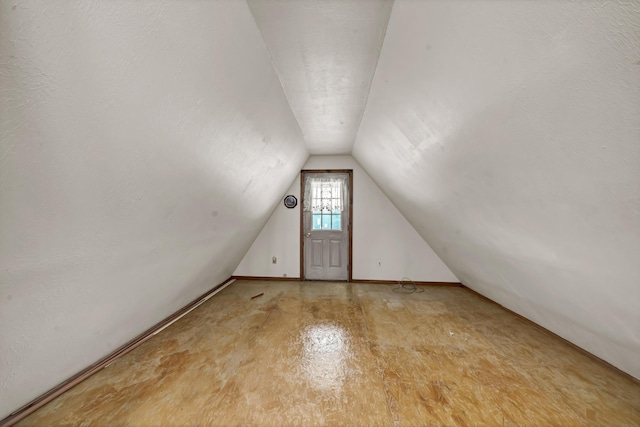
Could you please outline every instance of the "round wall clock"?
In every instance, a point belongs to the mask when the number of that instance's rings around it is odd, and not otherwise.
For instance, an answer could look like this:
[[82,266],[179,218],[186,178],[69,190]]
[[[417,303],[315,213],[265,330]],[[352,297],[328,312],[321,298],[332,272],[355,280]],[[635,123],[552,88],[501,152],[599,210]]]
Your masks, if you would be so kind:
[[284,205],[288,208],[294,208],[297,204],[297,199],[295,196],[291,195],[287,195],[284,199]]

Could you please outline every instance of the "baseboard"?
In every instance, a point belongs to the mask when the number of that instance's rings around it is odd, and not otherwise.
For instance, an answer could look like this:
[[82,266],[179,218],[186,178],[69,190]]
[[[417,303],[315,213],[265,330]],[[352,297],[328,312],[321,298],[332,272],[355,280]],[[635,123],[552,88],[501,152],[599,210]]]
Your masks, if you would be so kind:
[[0,421],[0,427],[8,427],[13,425],[26,417],[81,382],[109,365],[122,356],[131,351],[200,305],[233,282],[234,277],[230,277],[210,290],[171,315],[145,331],[111,353],[67,380],[53,388],[27,404],[18,409],[5,418]]
[[396,285],[404,283],[411,283],[420,286],[445,286],[462,287],[463,285],[459,282],[453,282],[419,281],[404,281],[406,282],[395,280],[380,280],[358,279],[352,279],[351,282],[354,283],[377,284],[391,284]]
[[[305,281],[295,277],[281,277],[259,276],[232,276],[231,278],[238,280],[246,280],[250,281],[254,280],[259,281]],[[350,283],[380,284],[390,284],[397,285],[402,283],[402,281],[394,280],[355,279],[351,279]],[[415,281],[411,281],[411,283],[421,286],[447,286],[462,287],[463,285],[459,282],[435,282]],[[335,282],[334,280],[330,280],[327,282]],[[314,280],[316,282],[320,282],[322,281]]]
[[271,281],[300,281],[300,278],[294,277],[282,277],[260,276],[231,276],[232,279],[239,280],[248,280]]
[[630,379],[633,382],[640,385],[640,379],[637,378],[595,355],[548,329],[521,315],[479,293],[465,285],[461,283],[461,286],[469,290],[483,299],[492,303],[498,306],[537,328],[539,330],[547,334],[551,335],[564,342],[593,360],[600,363]]

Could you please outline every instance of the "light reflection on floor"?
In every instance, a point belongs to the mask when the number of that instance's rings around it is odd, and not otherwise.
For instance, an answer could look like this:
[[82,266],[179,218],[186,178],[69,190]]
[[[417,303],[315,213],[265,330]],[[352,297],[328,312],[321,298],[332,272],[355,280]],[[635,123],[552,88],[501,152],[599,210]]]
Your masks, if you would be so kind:
[[18,426],[180,426],[312,426],[323,425],[402,426],[461,425],[478,426],[547,426],[615,426],[640,425],[640,386],[618,372],[582,354],[574,348],[464,288],[426,287],[423,293],[408,295],[394,293],[391,286],[369,284],[238,281],[127,355],[26,418]]
[[344,328],[331,324],[317,324],[304,329],[301,334],[301,338],[303,345],[303,354],[300,366],[312,386],[320,390],[331,390],[338,393],[345,379],[347,366],[345,362],[349,355],[350,348],[349,344],[348,333]]

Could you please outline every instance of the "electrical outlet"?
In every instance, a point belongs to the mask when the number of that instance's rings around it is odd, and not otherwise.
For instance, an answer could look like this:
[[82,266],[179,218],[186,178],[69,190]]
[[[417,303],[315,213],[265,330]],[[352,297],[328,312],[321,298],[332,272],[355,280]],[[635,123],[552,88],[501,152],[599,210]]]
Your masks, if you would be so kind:
[[382,267],[382,262],[383,261],[379,260],[377,262],[377,267],[380,268]]
[[272,258],[272,264],[277,264],[277,258],[278,257],[274,256]]
[[284,272],[283,277],[287,277],[287,274],[285,273]]

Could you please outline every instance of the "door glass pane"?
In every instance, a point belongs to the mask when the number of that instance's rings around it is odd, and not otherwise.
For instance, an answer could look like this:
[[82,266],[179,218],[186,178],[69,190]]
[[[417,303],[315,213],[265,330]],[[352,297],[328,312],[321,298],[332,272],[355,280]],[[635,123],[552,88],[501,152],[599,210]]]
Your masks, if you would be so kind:
[[331,214],[322,214],[322,229],[325,230],[331,230]]
[[321,216],[322,215],[318,212],[319,213],[314,212],[313,214],[312,225],[312,229],[314,230],[318,230],[322,229]]
[[319,178],[309,177],[309,185],[305,192],[311,194],[311,203],[304,209],[311,212],[312,216],[311,221],[311,230],[331,230],[342,231],[342,226],[341,222],[344,202],[343,197],[345,181],[341,178]]
[[332,229],[335,230],[341,230],[341,216],[340,212],[339,212],[332,214]]

